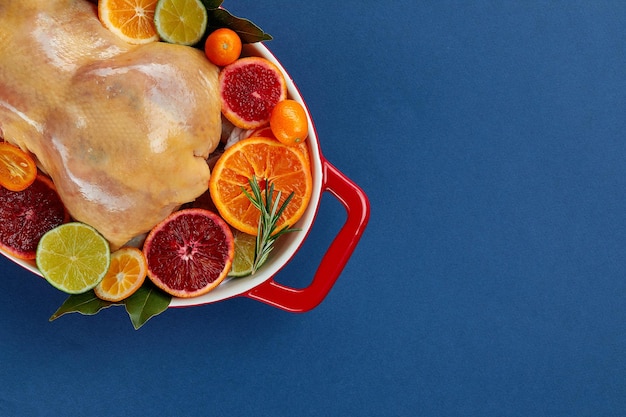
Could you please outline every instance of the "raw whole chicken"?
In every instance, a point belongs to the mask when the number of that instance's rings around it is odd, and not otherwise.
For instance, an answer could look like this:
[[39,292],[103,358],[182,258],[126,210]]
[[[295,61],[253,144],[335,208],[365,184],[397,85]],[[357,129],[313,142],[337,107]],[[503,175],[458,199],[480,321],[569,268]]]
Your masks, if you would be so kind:
[[41,169],[51,176],[64,203],[73,218],[93,226],[109,240],[113,249],[146,232],[183,203],[192,201],[207,189],[210,172],[206,159],[219,143],[221,128],[220,104],[217,88],[218,69],[210,63],[201,52],[192,48],[157,42],[139,46],[127,44],[101,25],[94,5],[84,0],[0,0],[0,130],[6,140],[34,154]]

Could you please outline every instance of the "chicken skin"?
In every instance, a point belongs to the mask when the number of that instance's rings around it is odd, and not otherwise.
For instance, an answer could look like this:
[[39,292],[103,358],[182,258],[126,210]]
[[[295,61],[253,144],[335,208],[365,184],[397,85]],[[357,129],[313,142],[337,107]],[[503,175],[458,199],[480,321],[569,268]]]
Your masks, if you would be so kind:
[[218,146],[221,130],[220,106],[217,83],[218,68],[211,64],[200,51],[187,47],[157,42],[143,45],[129,45],[101,25],[94,5],[84,0],[0,0],[0,131],[6,140],[34,154],[41,169],[53,179],[62,200],[73,218],[96,228],[110,243],[113,249],[148,231],[182,204],[193,200],[207,190],[210,173],[206,158]]

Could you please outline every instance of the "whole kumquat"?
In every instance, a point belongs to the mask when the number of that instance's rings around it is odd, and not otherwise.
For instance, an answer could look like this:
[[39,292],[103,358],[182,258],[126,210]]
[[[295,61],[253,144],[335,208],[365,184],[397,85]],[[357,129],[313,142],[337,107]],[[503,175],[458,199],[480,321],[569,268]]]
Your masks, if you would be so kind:
[[270,127],[274,137],[284,144],[292,146],[303,142],[308,135],[308,120],[306,112],[300,103],[291,99],[286,99],[277,103],[272,112],[270,118]]
[[221,28],[214,31],[206,38],[204,51],[207,57],[213,64],[220,66],[225,66],[231,64],[239,58],[242,50],[242,41],[236,32],[228,28]]

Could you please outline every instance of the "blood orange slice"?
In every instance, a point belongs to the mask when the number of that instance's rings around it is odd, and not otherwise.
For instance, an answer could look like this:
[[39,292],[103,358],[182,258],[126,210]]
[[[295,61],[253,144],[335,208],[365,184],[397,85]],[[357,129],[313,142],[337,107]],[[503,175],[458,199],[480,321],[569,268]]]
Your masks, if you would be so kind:
[[269,123],[271,113],[275,105],[286,98],[286,82],[284,76],[278,67],[268,60],[261,57],[246,57],[238,60],[222,69],[219,78],[219,86],[222,105],[222,112],[227,119],[236,126],[245,129],[254,129]]
[[52,181],[40,173],[27,189],[17,192],[0,187],[0,247],[10,254],[21,259],[35,259],[37,247],[40,239],[45,233],[69,220],[69,215],[57,193]]
[[184,298],[199,296],[210,291],[222,282],[230,270],[234,255],[234,239],[229,227],[217,214],[204,209],[192,208],[178,211],[172,214],[152,230],[146,238],[143,249],[148,265],[148,277],[155,285],[171,295]]

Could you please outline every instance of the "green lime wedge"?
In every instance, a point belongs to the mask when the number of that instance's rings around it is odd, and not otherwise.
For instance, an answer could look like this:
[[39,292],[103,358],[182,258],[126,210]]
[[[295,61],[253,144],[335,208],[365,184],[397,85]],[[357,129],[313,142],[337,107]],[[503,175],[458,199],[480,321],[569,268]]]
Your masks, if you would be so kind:
[[233,232],[235,251],[232,266],[228,276],[233,277],[244,277],[250,275],[252,270],[253,264],[256,241],[256,237],[240,231],[234,230]]
[[193,45],[199,42],[204,35],[207,24],[207,12],[205,7],[200,0],[159,0],[156,6],[154,18],[155,25],[157,32],[162,40],[169,43],[184,45]]
[[108,270],[110,262],[110,248],[106,239],[92,227],[82,223],[72,222],[57,227],[44,234],[39,243],[36,254],[36,263],[44,278],[52,285],[58,289],[70,294],[76,294],[83,293],[95,287],[104,277]]

